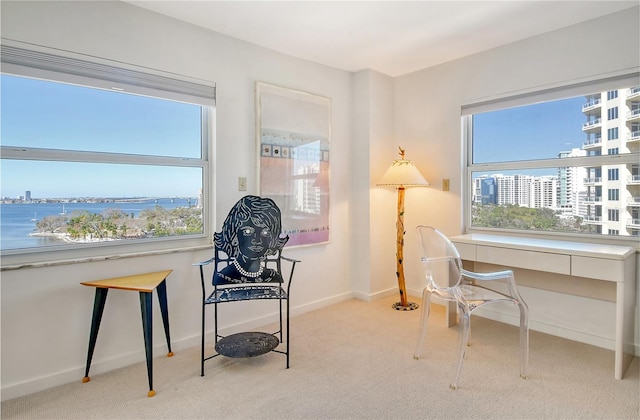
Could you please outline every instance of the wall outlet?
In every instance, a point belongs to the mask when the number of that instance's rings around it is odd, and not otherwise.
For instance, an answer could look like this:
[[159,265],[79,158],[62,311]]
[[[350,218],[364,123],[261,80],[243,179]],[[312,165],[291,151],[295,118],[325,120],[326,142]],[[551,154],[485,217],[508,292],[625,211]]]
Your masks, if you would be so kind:
[[246,177],[239,177],[238,180],[238,191],[246,191],[247,189],[247,181]]
[[443,179],[442,182],[442,191],[449,191],[450,189],[450,180],[448,179]]

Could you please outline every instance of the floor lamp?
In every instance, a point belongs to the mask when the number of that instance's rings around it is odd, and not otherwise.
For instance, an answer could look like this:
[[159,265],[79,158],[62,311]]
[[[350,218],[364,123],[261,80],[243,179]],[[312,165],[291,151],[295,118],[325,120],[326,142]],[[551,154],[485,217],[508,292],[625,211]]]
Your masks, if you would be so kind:
[[400,301],[391,306],[397,310],[413,310],[418,308],[417,304],[412,302],[408,302],[403,264],[403,256],[404,236],[405,232],[404,227],[404,196],[406,187],[427,187],[429,184],[410,160],[405,160],[405,150],[399,147],[400,153],[400,159],[394,161],[377,184],[379,186],[388,186],[395,187],[398,193],[397,210],[397,220],[396,224],[397,236],[396,245],[397,249],[396,256],[397,269],[396,273],[398,281],[400,297]]

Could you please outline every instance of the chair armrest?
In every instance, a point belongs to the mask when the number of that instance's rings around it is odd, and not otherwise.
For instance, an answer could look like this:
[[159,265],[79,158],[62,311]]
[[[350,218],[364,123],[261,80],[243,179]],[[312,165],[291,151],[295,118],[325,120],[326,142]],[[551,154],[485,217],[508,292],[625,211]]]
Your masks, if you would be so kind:
[[506,285],[507,283],[509,289],[510,297],[516,299],[526,308],[526,304],[523,299],[519,292],[515,279],[514,274],[512,270],[507,270],[495,272],[485,273],[477,273],[468,271],[463,269],[461,274],[465,277],[471,278],[480,281],[502,280],[506,280]]
[[430,262],[429,263],[433,262],[444,261],[453,261],[454,259],[454,257],[450,256],[436,257],[432,257],[428,258],[423,256],[422,255],[421,260],[424,263]]
[[507,279],[513,279],[513,270],[507,270],[495,272],[483,273],[479,273],[473,272],[463,269],[461,271],[462,276],[476,280],[481,281],[487,281]]
[[214,258],[212,258],[210,259],[205,261],[194,263],[193,262],[192,266],[202,266],[207,265],[213,262],[214,260]]
[[293,277],[296,264],[302,261],[286,257],[281,255],[281,259],[285,260],[291,263],[291,268],[289,276],[289,279],[287,283],[287,294],[289,297],[290,291],[290,289]]
[[196,263],[193,263],[192,266],[196,266],[200,268],[199,269],[201,284],[202,298],[204,303],[206,296],[206,290],[204,273],[203,266],[210,264],[214,262],[215,258],[214,259],[213,257],[208,260]]

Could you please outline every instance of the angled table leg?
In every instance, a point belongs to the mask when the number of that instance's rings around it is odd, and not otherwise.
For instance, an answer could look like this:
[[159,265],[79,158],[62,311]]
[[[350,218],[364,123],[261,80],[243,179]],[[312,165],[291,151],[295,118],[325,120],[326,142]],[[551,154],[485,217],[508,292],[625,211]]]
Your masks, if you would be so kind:
[[148,374],[149,388],[148,396],[151,397],[155,395],[155,391],[153,389],[153,370],[152,366],[153,362],[153,351],[152,328],[152,309],[151,305],[152,301],[152,292],[139,292],[142,318],[144,341],[145,344],[146,360]]
[[164,327],[165,335],[167,343],[168,351],[168,357],[172,357],[173,353],[171,349],[170,333],[169,326],[168,309],[167,300],[166,283],[166,279],[157,286],[157,293]]
[[99,329],[109,288],[96,288],[93,311],[91,328],[87,359],[85,373],[85,375],[82,381],[85,383],[90,381],[89,372]]

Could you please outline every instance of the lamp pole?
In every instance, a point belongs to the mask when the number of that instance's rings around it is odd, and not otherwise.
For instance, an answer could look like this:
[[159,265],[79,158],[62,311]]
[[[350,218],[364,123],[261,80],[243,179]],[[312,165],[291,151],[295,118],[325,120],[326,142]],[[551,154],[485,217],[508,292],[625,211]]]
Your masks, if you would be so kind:
[[396,247],[396,259],[397,269],[396,273],[398,281],[400,297],[400,302],[393,305],[395,309],[402,310],[410,310],[415,309],[419,306],[414,303],[409,303],[407,296],[404,269],[404,258],[403,253],[405,229],[404,228],[404,207],[405,187],[400,185],[397,189],[398,196],[397,207],[397,221],[396,226],[397,230]]

